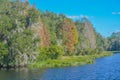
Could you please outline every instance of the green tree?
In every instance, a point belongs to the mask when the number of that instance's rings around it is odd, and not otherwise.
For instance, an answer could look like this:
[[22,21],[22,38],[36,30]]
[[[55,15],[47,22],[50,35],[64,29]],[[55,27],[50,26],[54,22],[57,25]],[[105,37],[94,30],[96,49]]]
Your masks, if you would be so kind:
[[63,55],[64,55],[64,50],[62,46],[52,45],[53,46],[45,47],[40,47],[39,50],[39,56],[37,58],[38,61],[42,61],[50,59],[57,59]]

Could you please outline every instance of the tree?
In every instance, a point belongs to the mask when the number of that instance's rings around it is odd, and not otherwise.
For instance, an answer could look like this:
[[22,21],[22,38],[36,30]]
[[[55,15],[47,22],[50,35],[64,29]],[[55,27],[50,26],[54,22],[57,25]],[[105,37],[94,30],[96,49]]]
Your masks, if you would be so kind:
[[37,58],[38,61],[42,61],[50,59],[57,59],[63,55],[64,54],[64,50],[62,46],[52,45],[48,47],[39,47],[39,56]]
[[[30,27],[30,22],[28,23],[28,19],[26,18],[30,17],[33,22],[35,23],[36,19],[36,17],[34,17],[38,14],[35,14],[32,16],[30,14],[26,16],[24,12],[25,11],[27,7],[25,5],[21,6],[21,4],[25,4],[23,3],[18,1],[14,2],[15,1],[11,2],[8,0],[4,0],[0,1],[0,9],[1,13],[0,14],[1,14],[0,21],[0,45],[2,50],[1,50],[0,54],[0,58],[2,62],[0,64],[1,65],[5,67],[8,67],[23,66],[27,64],[31,61],[33,61],[35,56],[33,56],[35,51],[37,41],[36,38],[32,37],[34,36],[32,31]],[[33,10],[34,12],[34,14],[36,10]],[[28,10],[27,12],[29,13]],[[1,3],[2,1],[2,5]],[[27,23],[28,25],[26,25]]]
[[62,36],[63,40],[63,44],[65,44],[68,50],[68,51],[73,52],[74,52],[74,40],[73,35],[72,28],[68,20],[66,19],[63,20],[65,21],[61,24],[62,28],[62,30],[63,38]]
[[106,39],[108,39],[108,41],[109,45],[107,49],[108,50],[115,51],[119,51],[120,49],[120,32],[118,32],[114,33],[116,32],[112,33],[112,35]]

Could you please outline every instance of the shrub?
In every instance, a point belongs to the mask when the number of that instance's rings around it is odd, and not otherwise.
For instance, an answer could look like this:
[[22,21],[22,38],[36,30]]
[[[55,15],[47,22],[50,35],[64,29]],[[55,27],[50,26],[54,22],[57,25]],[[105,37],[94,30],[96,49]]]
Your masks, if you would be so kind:
[[45,47],[40,47],[39,50],[39,55],[37,59],[39,61],[40,60],[41,61],[49,59],[56,59],[60,57],[60,56],[64,54],[64,50],[62,46],[52,45],[53,46]]

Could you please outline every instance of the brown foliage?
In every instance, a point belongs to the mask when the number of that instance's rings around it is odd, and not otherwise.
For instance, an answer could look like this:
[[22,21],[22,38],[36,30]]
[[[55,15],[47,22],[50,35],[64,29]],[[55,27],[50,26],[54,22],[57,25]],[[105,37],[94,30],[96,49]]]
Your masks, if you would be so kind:
[[72,31],[74,42],[74,44],[77,44],[78,42],[78,32],[76,26],[73,21],[70,21],[70,26],[71,24]]
[[40,46],[49,46],[50,44],[50,36],[49,31],[45,25],[39,20],[39,23],[36,25],[32,26],[33,28],[33,30],[36,34],[38,38],[39,36],[40,40]]
[[84,33],[86,37],[87,39],[88,37],[89,43],[90,48],[91,48],[95,49],[96,47],[96,43],[95,32],[90,22],[85,22],[85,26]]
[[41,42],[42,46],[49,46],[50,44],[50,36],[49,31],[46,26],[43,25],[43,26],[40,32],[41,32]]
[[69,51],[72,52],[74,51],[74,40],[72,30],[72,28],[70,24],[67,19],[65,19],[62,25],[62,29],[63,33],[64,37],[63,35],[64,43]]

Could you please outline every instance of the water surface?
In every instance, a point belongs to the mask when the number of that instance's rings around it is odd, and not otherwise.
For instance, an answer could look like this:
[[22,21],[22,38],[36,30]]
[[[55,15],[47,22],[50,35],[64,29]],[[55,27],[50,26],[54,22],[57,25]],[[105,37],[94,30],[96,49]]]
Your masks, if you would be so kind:
[[35,69],[31,70],[27,69],[15,70],[0,70],[0,80],[120,80],[120,54],[114,54],[113,56],[107,57],[96,59],[96,62],[93,64],[86,65],[82,66],[72,67],[60,68],[44,69]]

